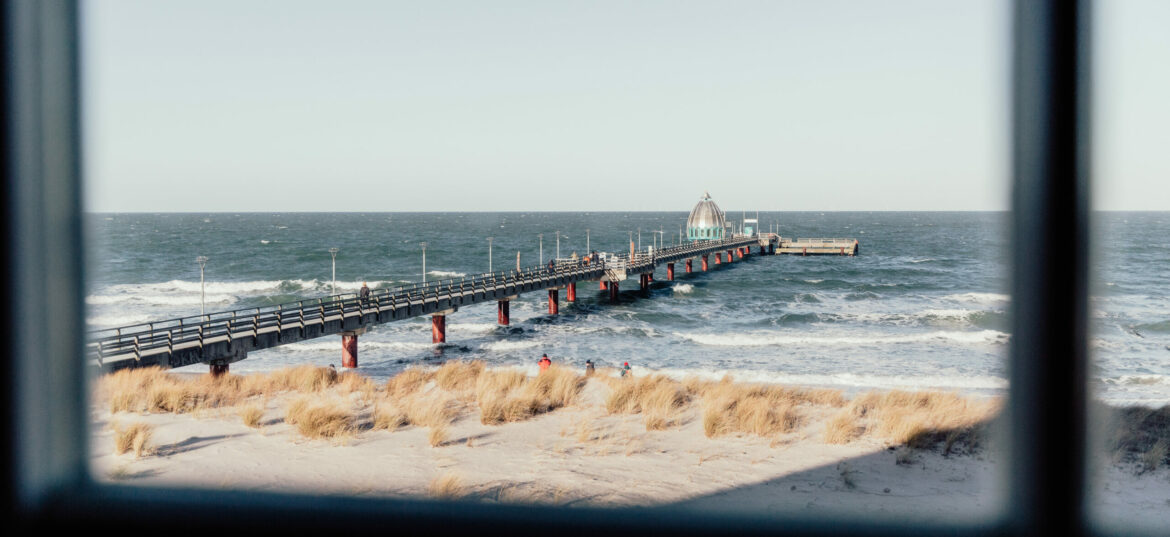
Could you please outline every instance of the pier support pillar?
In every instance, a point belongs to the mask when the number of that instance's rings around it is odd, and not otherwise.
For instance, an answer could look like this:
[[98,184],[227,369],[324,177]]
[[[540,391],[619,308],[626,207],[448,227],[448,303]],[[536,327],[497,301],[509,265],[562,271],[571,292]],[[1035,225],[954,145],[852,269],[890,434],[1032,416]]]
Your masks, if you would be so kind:
[[576,302],[576,283],[569,283],[567,286],[567,302]]
[[714,264],[716,265],[720,265],[722,261],[722,255],[720,252],[716,252],[715,255],[715,260]]
[[355,332],[342,332],[342,356],[341,363],[343,368],[358,368],[358,334]]
[[229,372],[229,363],[210,363],[210,375],[213,377],[219,377],[225,375]]
[[432,316],[432,335],[433,343],[437,344],[441,343],[445,343],[446,339],[445,334],[446,325],[445,320],[446,315],[436,314]]
[[498,325],[507,326],[510,324],[510,300],[499,300],[497,305],[498,319]]
[[550,289],[548,292],[548,312],[550,315],[554,315],[558,314],[559,304],[558,305],[559,293],[559,289]]
[[607,287],[607,282],[603,280],[599,280],[599,290],[603,290],[601,291],[607,290],[608,286]]
[[618,303],[618,299],[619,287],[618,282],[610,282],[608,286],[610,302],[613,303]]
[[667,277],[668,281],[674,281],[674,263],[667,263]]
[[648,291],[649,287],[649,274],[640,274],[640,290],[644,293]]
[[744,247],[740,247],[735,250],[739,259],[742,259],[744,256]]
[[692,259],[688,258],[685,262],[685,272],[689,274],[690,273],[692,273]]
[[768,249],[769,256],[770,255],[775,255],[775,246],[774,244],[769,244]]
[[702,256],[701,269],[704,273],[705,272],[709,270],[708,263],[708,255],[704,255]]
[[733,261],[733,250],[728,250],[727,253],[727,262],[730,263]]

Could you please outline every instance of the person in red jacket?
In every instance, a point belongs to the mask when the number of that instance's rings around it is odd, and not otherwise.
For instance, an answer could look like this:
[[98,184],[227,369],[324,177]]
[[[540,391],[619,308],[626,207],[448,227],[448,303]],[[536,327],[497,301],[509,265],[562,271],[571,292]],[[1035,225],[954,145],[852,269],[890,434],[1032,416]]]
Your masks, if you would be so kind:
[[545,353],[539,362],[540,372],[542,373],[547,370],[551,366],[551,361]]

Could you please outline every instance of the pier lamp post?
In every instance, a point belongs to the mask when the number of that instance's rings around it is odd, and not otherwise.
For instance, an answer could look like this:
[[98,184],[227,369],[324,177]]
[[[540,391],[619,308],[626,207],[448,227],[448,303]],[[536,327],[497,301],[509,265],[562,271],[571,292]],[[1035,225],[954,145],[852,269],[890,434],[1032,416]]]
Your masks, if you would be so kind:
[[556,259],[560,259],[561,257],[559,247],[559,242],[560,234],[559,230],[555,232],[556,236]]
[[489,273],[493,272],[492,271],[492,244],[495,237],[488,237],[489,253]]
[[641,248],[641,231],[640,226],[637,230],[638,234],[637,248],[640,252]]
[[201,317],[205,316],[205,293],[204,278],[205,266],[208,260],[207,256],[199,256],[195,259],[200,268],[201,297]]
[[332,259],[332,275],[331,279],[332,283],[332,294],[335,295],[337,294],[336,287],[336,255],[340,249],[336,247],[333,247],[329,249]]
[[543,267],[543,233],[538,234],[539,246],[539,262]]
[[422,280],[425,284],[426,278],[426,252],[427,242],[420,242],[420,246],[422,250]]
[[587,239],[587,243],[586,252],[587,254],[591,252],[592,251],[590,247],[590,229],[588,228],[586,229]]

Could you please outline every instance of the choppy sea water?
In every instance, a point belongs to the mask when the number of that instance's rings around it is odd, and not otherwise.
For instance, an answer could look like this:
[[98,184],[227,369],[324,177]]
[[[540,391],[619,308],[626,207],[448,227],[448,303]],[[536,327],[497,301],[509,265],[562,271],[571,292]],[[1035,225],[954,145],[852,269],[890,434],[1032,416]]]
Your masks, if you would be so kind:
[[[634,367],[719,378],[729,373],[739,380],[835,387],[851,391],[873,388],[943,389],[982,394],[1001,393],[1006,387],[1006,355],[1009,336],[1006,251],[1008,238],[1006,213],[786,212],[759,214],[761,226],[791,237],[854,237],[861,241],[860,257],[756,257],[704,273],[684,274],[680,263],[674,283],[660,270],[649,297],[639,296],[636,281],[624,285],[620,304],[612,305],[595,286],[580,284],[577,304],[561,303],[560,316],[548,316],[545,293],[529,293],[511,304],[512,326],[499,328],[492,303],[464,308],[448,318],[448,345],[432,346],[428,318],[378,325],[359,339],[359,370],[380,381],[414,364],[436,364],[448,359],[481,359],[490,364],[535,368],[536,359],[546,351],[554,360],[579,365],[589,358],[604,366],[629,361]],[[543,233],[543,259],[556,255],[559,230],[561,257],[587,251],[586,244],[599,251],[625,251],[631,236],[645,249],[659,229],[668,245],[684,223],[687,213],[490,213],[88,214],[89,249],[87,319],[92,329],[198,314],[201,300],[197,255],[207,256],[206,301],[208,312],[278,304],[330,293],[330,247],[337,247],[337,290],[354,292],[365,280],[374,288],[419,281],[422,275],[421,241],[427,241],[427,279],[456,278],[488,270],[488,236],[493,237],[493,269],[505,268],[539,263],[539,233]],[[1114,403],[1166,404],[1170,397],[1170,213],[1105,213],[1097,215],[1099,242],[1092,309],[1093,385],[1099,397]],[[235,372],[263,371],[298,364],[340,364],[340,338],[329,337],[254,353],[231,368]]]

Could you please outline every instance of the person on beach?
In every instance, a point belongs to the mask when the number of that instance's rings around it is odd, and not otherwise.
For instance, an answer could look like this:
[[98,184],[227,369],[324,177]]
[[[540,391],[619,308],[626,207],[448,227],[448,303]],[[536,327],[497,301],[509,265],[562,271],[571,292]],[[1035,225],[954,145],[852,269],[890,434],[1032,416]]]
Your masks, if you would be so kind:
[[551,361],[547,355],[548,354],[544,354],[539,362],[540,373],[542,373],[548,370],[551,364]]
[[624,362],[623,367],[620,373],[620,377],[624,378],[632,375],[630,373],[631,369],[628,362]]
[[591,360],[587,360],[585,366],[585,373],[587,377],[592,376],[595,372],[595,366]]
[[367,282],[363,282],[362,286],[360,290],[359,295],[361,299],[362,305],[364,306],[368,303],[368,299],[370,294],[370,290],[367,284]]

